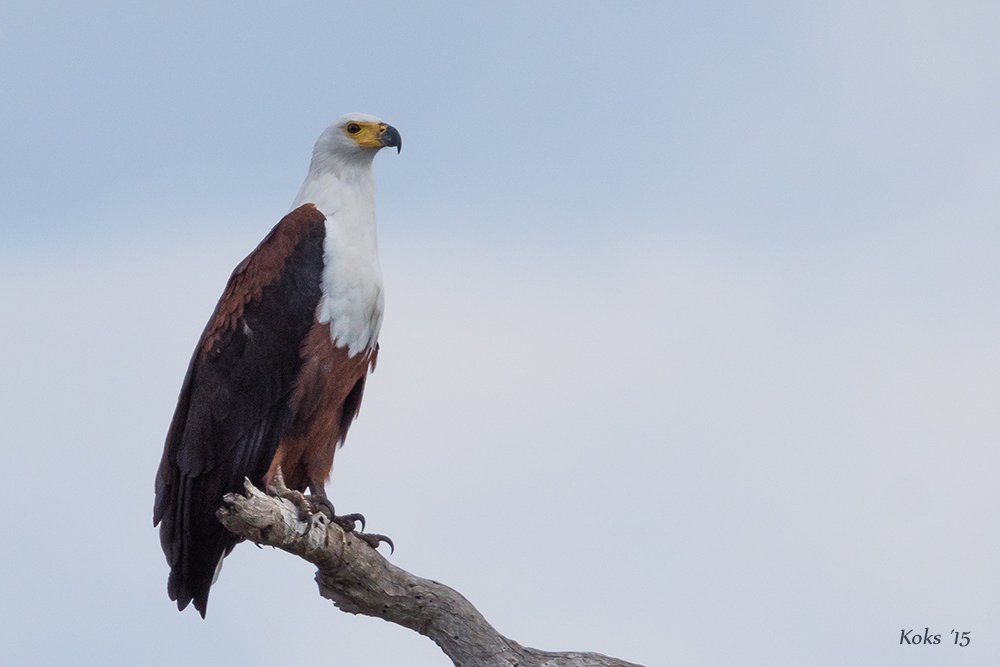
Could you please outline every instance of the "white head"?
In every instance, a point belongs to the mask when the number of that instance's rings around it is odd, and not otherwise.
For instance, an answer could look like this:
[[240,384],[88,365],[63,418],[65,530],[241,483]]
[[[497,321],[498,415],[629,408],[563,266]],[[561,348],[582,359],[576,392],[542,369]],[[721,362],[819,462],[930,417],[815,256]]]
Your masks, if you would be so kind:
[[339,171],[345,167],[356,165],[364,167],[370,166],[375,154],[383,147],[396,147],[398,153],[401,148],[401,139],[397,130],[374,116],[360,113],[350,113],[342,116],[336,120],[322,133],[314,146],[310,172],[332,170]]
[[374,179],[371,168],[374,155],[382,148],[387,146],[401,148],[401,139],[397,130],[374,116],[358,113],[349,113],[337,119],[321,134],[314,147],[308,174],[292,206],[293,209],[305,203],[312,203],[328,217],[350,199],[360,197],[367,200],[370,207],[374,207]]

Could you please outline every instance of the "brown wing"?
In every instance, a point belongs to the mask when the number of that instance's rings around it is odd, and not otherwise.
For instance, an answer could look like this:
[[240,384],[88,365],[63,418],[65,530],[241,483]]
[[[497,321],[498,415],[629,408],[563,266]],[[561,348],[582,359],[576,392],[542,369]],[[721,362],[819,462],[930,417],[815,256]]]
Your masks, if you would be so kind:
[[190,362],[167,438],[155,485],[154,525],[160,524],[161,544],[171,569],[167,592],[182,610],[192,601],[203,617],[213,576],[219,562],[238,542],[214,517],[225,493],[240,490],[245,476],[259,484],[292,417],[289,402],[301,364],[300,345],[314,322],[323,267],[324,216],[310,204],[290,212],[234,271]]

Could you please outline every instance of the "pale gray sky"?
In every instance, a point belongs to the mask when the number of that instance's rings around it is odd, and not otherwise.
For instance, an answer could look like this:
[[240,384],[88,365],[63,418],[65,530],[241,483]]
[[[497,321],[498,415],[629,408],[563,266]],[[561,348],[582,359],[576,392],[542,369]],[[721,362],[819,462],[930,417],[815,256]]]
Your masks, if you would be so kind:
[[[12,1],[0,6],[0,452],[7,465],[0,522],[0,643],[10,664],[265,664],[281,659],[324,664],[440,666],[451,664],[429,640],[381,621],[347,616],[317,596],[310,566],[284,554],[241,545],[212,591],[208,620],[176,610],[164,591],[167,570],[151,520],[153,478],[187,360],[230,271],[288,208],[304,176],[313,140],[333,118],[351,109],[377,114],[401,130],[404,151],[378,157],[380,246],[388,296],[380,362],[328,490],[340,511],[359,511],[398,544],[393,563],[458,588],[506,635],[546,650],[594,650],[649,665],[983,665],[1000,660],[1000,542],[998,538],[1000,257],[1000,5],[994,2],[451,3],[116,4]],[[899,646],[901,628],[942,634],[939,646]],[[952,629],[973,633],[969,648],[950,645]]]

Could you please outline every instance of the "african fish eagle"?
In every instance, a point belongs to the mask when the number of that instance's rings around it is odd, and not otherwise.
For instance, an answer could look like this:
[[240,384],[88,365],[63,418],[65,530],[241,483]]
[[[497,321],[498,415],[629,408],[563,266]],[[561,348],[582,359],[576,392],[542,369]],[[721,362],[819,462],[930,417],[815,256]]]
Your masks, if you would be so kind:
[[215,518],[224,494],[241,490],[244,478],[268,486],[280,475],[289,489],[309,492],[326,503],[325,488],[335,455],[359,409],[368,371],[375,366],[383,308],[383,285],[377,253],[373,159],[381,147],[402,147],[398,130],[371,115],[352,113],[335,120],[316,141],[308,173],[291,210],[235,269],[190,361],[167,437],[155,484],[154,526],[159,524],[160,541],[169,566],[168,595],[182,611],[191,601],[204,618],[209,591],[222,560],[240,541]]

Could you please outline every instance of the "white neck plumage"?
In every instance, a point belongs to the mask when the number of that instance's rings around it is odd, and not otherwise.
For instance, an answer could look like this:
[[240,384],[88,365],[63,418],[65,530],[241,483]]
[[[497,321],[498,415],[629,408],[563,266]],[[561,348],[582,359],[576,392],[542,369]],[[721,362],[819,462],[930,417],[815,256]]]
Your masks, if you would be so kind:
[[383,285],[378,259],[375,217],[375,183],[372,168],[373,152],[344,158],[338,156],[314,154],[308,175],[291,208],[310,203],[326,216],[322,294],[316,316],[320,323],[330,322],[332,339],[337,347],[347,347],[350,356],[374,349],[380,329],[384,308]]

